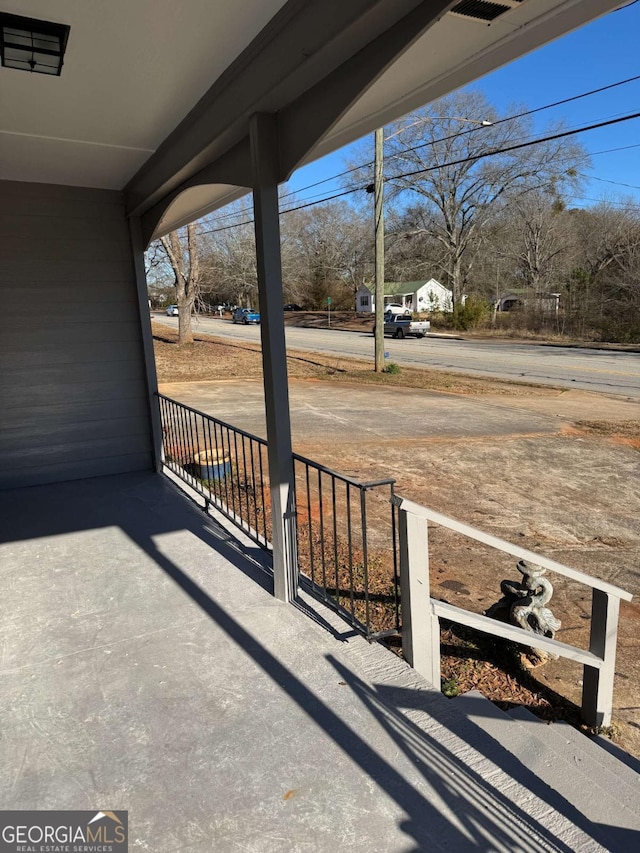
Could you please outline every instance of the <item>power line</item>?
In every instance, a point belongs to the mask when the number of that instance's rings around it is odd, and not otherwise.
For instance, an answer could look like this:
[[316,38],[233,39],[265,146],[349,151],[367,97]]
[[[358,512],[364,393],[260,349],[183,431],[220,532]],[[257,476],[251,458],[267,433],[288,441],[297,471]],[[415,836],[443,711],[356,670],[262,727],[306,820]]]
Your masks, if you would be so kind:
[[576,159],[585,159],[589,158],[593,156],[598,156],[604,154],[612,153],[616,153],[622,151],[633,149],[640,147],[640,143],[617,147],[594,152],[590,152]]
[[[493,121],[490,126],[494,126],[528,116],[597,94],[640,80],[640,74],[582,93],[544,105]],[[405,149],[401,152],[392,153],[384,159],[388,160],[397,157],[426,146],[433,145],[464,135],[486,129],[479,125],[449,136],[419,144]],[[372,165],[374,161],[371,161],[348,169],[295,191],[296,193],[300,193]],[[294,194],[292,190],[288,195]]]
[[609,120],[589,125],[583,127],[551,134],[541,138],[504,147],[500,149],[488,150],[472,156],[408,172],[390,176],[385,181],[396,180],[400,178],[410,177],[439,169],[476,161],[487,157],[510,152],[534,145],[552,141],[585,132],[594,130],[635,119],[640,117],[640,112]]
[[[506,122],[511,121],[531,115],[600,93],[624,85],[640,80],[640,75],[636,75],[620,81],[610,84],[573,96],[510,116],[499,119],[491,123],[492,127]],[[424,143],[408,148],[404,151],[397,154],[389,155],[389,159],[394,156],[401,156],[406,153],[413,151],[431,144],[436,144],[442,141],[446,141],[452,138],[481,130],[482,128],[478,126],[460,132],[449,137]]]
[[640,185],[633,185],[613,180],[600,178],[596,176],[583,173],[578,173],[580,176],[588,179],[620,186],[633,189],[640,189]]
[[590,201],[592,202],[618,206],[623,211],[627,210],[630,211],[640,211],[640,205],[634,205],[623,201],[600,199],[582,196],[572,196],[572,199],[583,201]]
[[[364,189],[364,186],[361,186],[343,191],[319,200],[306,203],[280,211],[280,215],[285,215],[289,213],[307,208],[321,203],[330,201],[355,192],[360,189]],[[199,232],[200,234],[211,233],[216,233],[249,224],[253,224],[253,218],[246,221],[225,226],[219,228],[203,230]]]
[[[555,158],[554,163],[571,162],[578,160],[587,160],[592,157],[639,148],[640,143],[606,149],[603,149],[598,151],[588,152],[582,155],[572,155],[564,157]],[[358,183],[346,188],[355,191],[370,185],[369,183]],[[536,144],[545,140],[531,140],[528,144]],[[580,173],[584,177],[590,178],[591,176]],[[438,168],[450,165],[446,163]],[[490,153],[500,153],[498,150]],[[579,129],[574,132],[581,132]],[[316,203],[321,203],[322,199],[321,200]]]
[[[501,118],[490,123],[492,127],[506,122],[515,120],[592,96],[640,80],[640,74],[603,86],[513,115]],[[484,129],[486,129],[479,125],[436,140],[428,141],[412,147],[408,147],[399,152],[393,153],[384,158],[388,161],[424,147],[438,144],[445,141]],[[373,160],[345,170],[327,178],[320,180],[294,191],[287,192],[281,197],[284,199],[292,195],[298,195],[323,184],[331,182],[351,173],[372,165]],[[228,214],[224,214],[218,218],[228,218],[250,212],[252,208],[250,206]]]
[[308,202],[282,211],[282,215],[295,211],[304,209],[320,203],[333,200],[365,188],[363,184],[361,186],[350,188],[321,200]]
[[[566,137],[635,119],[640,117],[640,112],[621,117],[546,136],[541,138],[487,151],[474,156],[391,176],[384,179],[386,182],[416,175],[473,161],[477,161],[484,158],[501,154]],[[361,184],[315,201],[312,201],[281,211],[282,215],[330,201],[348,195],[366,188],[367,184]],[[237,223],[210,229],[202,230],[200,234],[211,233],[217,233],[237,227],[252,224],[254,220],[250,219]],[[608,153],[640,147],[640,144],[634,144],[585,155],[582,159],[604,153]]]
[[[640,143],[623,146],[619,146],[586,153],[587,154],[555,159],[556,163],[586,159],[597,156],[640,148]],[[358,183],[346,188],[345,191],[335,195],[324,196],[316,201],[310,202],[304,205],[304,207],[309,207],[316,204],[320,204],[365,188],[367,183]],[[253,223],[253,218],[245,221],[200,231],[201,234],[210,233],[215,233],[237,227]],[[218,219],[225,219],[237,217],[244,213],[249,213],[253,208],[249,206],[223,215]],[[584,177],[597,180],[605,180],[581,173],[580,174]],[[544,140],[534,140],[529,144],[536,144],[536,142]],[[633,185],[620,184],[624,186],[632,187]],[[289,209],[280,212],[286,213]],[[302,209],[297,207],[294,209]]]

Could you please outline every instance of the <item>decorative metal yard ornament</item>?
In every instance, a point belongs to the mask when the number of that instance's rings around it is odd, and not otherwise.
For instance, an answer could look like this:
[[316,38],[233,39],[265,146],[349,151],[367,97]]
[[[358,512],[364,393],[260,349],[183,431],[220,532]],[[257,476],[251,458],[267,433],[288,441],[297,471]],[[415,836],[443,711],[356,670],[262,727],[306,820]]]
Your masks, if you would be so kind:
[[[553,595],[553,585],[544,577],[547,569],[520,559],[516,566],[522,577],[522,581],[503,580],[500,585],[503,597],[486,611],[485,615],[508,622],[536,634],[553,639],[561,623],[547,606]],[[543,662],[549,658],[558,657],[550,652],[536,650],[535,654]]]

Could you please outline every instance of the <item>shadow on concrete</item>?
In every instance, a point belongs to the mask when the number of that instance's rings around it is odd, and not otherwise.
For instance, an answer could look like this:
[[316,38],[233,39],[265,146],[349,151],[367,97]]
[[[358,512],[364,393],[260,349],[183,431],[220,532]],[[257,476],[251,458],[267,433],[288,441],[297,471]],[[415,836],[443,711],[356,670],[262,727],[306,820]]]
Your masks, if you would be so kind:
[[[434,787],[444,802],[463,823],[463,833],[428,799],[313,693],[308,687],[251,636],[195,583],[176,566],[152,547],[148,552],[153,556],[159,567],[169,575],[245,653],[249,655],[274,682],[331,737],[350,758],[407,813],[407,820],[399,827],[416,842],[415,852],[434,848],[434,836],[438,838],[437,845],[453,850],[496,849],[496,844],[507,850],[539,851],[545,849],[570,853],[572,848],[558,841],[554,835],[499,793],[436,742],[425,737],[425,733],[380,701],[368,701],[367,706],[372,715],[387,729],[401,749],[412,758],[416,767]],[[372,700],[375,694],[347,668],[333,661],[340,675],[362,699]],[[588,832],[585,819],[565,802],[563,813]],[[513,759],[514,780],[523,774],[518,761]],[[524,775],[535,781],[535,777],[524,768]],[[423,698],[419,690],[415,697]]]
[[[446,728],[464,738],[468,720],[456,724],[449,713],[438,713],[445,707],[431,702],[427,709],[423,691],[381,684],[370,686],[334,658],[330,659],[336,670],[368,710],[380,723],[423,776],[454,812],[470,836],[475,837],[480,847],[482,839],[509,850],[545,849],[550,837],[505,794],[498,792],[490,782],[491,774],[484,776],[472,771],[461,759],[445,749],[407,716],[404,711],[426,711]],[[640,837],[638,832],[611,825],[597,825],[590,821],[563,797],[551,789],[533,772],[496,740],[487,736],[492,748],[484,750],[485,755],[514,781],[530,791],[532,795],[558,812],[612,853],[624,853],[637,848]],[[402,829],[421,841],[420,827],[409,822]],[[554,840],[552,849],[571,849]],[[474,711],[481,714],[483,705],[479,704]],[[476,740],[473,745],[476,749],[481,748]]]
[[[4,495],[5,542],[118,526],[256,665],[323,731],[358,768],[407,815],[398,828],[413,841],[415,851],[439,849],[460,850],[550,850],[568,853],[572,849],[527,811],[545,817],[553,808],[585,833],[612,850],[628,851],[636,846],[629,834],[594,826],[568,802],[543,785],[532,772],[497,743],[480,737],[471,744],[477,750],[490,743],[484,755],[532,794],[522,800],[523,805],[535,802],[535,808],[526,810],[490,782],[497,770],[488,765],[486,777],[478,773],[443,743],[410,720],[405,711],[422,711],[441,724],[443,735],[473,736],[479,731],[461,715],[452,715],[441,696],[432,692],[381,685],[371,687],[336,657],[327,658],[337,673],[418,774],[419,786],[338,715],[319,695],[240,624],[223,605],[214,600],[194,578],[159,549],[154,539],[159,533],[188,530],[267,592],[273,587],[263,553],[258,548],[243,546],[209,517],[198,515],[170,484],[157,476],[133,475],[128,478],[108,478],[12,492]],[[345,641],[352,633],[348,625],[343,635],[321,614],[321,608],[298,603],[299,609],[338,639]],[[380,849],[391,849],[382,838]]]

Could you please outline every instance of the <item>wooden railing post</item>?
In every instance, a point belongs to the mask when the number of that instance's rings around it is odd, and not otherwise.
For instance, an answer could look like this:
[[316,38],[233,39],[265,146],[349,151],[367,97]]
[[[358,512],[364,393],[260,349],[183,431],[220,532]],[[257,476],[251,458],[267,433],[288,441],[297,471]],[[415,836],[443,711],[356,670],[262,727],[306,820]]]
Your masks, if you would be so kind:
[[583,666],[582,716],[587,724],[593,726],[607,726],[611,722],[613,699],[613,692],[620,599],[615,596],[594,588],[592,592],[592,608],[590,642],[590,651],[604,661],[599,667]]
[[439,619],[431,609],[429,570],[428,537],[427,521],[420,506],[404,499],[393,496],[392,501],[398,508],[398,524],[400,563],[400,588],[402,623],[402,646],[404,659],[436,688],[440,691],[440,642]]

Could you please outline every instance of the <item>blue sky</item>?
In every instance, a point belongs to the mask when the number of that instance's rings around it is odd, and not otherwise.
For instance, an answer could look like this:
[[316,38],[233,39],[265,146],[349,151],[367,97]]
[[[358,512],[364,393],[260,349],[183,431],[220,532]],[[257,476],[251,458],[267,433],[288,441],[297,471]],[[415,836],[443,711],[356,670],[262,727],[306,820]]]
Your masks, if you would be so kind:
[[[640,1],[630,6],[610,14],[477,81],[472,88],[480,88],[501,114],[509,114],[514,104],[534,108],[640,74]],[[640,144],[640,118],[579,135],[577,139],[593,154],[591,166],[584,172],[594,177],[585,182],[580,197],[574,200],[575,206],[589,206],[602,197],[612,199],[632,196],[640,207],[640,147],[610,153],[596,154],[607,149]],[[542,130],[548,123],[562,119],[569,128],[599,122],[621,115],[640,111],[640,80],[633,83],[557,108],[543,111],[536,116],[536,128]],[[329,177],[345,169],[349,147],[298,170],[292,177],[287,188],[299,192],[310,184]],[[341,189],[337,182],[325,184],[300,194],[303,199]],[[634,189],[606,181],[634,185]]]

